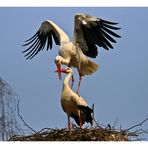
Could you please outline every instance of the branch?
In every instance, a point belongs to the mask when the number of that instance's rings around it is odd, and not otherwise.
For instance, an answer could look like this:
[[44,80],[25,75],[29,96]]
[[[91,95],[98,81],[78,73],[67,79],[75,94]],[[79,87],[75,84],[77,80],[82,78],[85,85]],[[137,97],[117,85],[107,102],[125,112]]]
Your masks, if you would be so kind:
[[117,117],[113,126],[113,129],[115,129],[115,127],[118,121],[118,119]]
[[[95,110],[94,105],[93,103],[92,108],[93,112],[92,119],[93,117],[93,122],[97,123],[96,124],[98,128],[99,127],[100,129],[100,127],[96,120],[95,121],[94,112],[94,108]],[[94,124],[95,123],[93,123],[93,124]]]
[[20,116],[20,118],[25,125],[27,127],[32,131],[36,133],[36,131],[31,128],[24,120],[20,114],[19,109],[19,100],[18,98],[17,107],[18,113],[17,111],[19,118]]
[[142,121],[142,122],[131,127],[123,131],[125,132],[130,130],[138,126],[140,126],[145,122],[148,120],[148,118],[146,118],[146,119]]

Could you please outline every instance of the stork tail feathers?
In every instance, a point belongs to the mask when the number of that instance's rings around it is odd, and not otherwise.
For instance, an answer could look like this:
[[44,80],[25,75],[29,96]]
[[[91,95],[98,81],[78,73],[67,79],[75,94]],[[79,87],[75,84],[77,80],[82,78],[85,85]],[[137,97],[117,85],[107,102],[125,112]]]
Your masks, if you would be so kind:
[[[88,107],[84,106],[80,106],[79,104],[78,109],[80,109],[81,117],[82,126],[85,122],[86,122],[91,124],[92,126],[93,120],[91,113],[94,111],[92,109],[87,106]],[[77,124],[78,125],[80,126],[79,118],[78,115],[76,115],[72,113],[71,116],[75,121]]]
[[88,123],[88,122],[92,124],[92,120],[93,120],[91,113],[93,112],[93,110],[87,106],[88,107],[82,106],[78,106],[78,107],[81,111],[81,115],[82,121],[86,122],[85,121]]
[[80,75],[82,76],[86,75],[90,75],[97,71],[99,67],[99,65],[92,61],[91,62],[88,58],[88,61],[86,62],[88,62],[86,67],[86,63],[81,62],[81,68],[80,66],[81,71],[79,71]]

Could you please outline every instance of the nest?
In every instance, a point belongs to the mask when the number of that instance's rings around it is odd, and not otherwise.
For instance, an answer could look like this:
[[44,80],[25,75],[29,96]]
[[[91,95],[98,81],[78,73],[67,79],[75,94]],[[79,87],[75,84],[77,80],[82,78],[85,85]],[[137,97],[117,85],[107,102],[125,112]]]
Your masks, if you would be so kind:
[[[111,127],[109,123],[107,126],[101,125],[98,124],[94,118],[94,113],[93,116],[93,120],[96,124],[96,127],[94,127],[88,128],[88,127],[81,129],[75,125],[73,124],[72,123],[72,128],[70,133],[67,128],[60,128],[62,129],[56,128],[44,128],[38,132],[37,132],[30,127],[23,119],[21,115],[19,113],[19,100],[17,104],[18,111],[18,115],[21,119],[26,127],[33,132],[29,135],[15,135],[10,138],[9,141],[135,141],[144,140],[141,138],[139,138],[141,134],[148,134],[148,130],[139,129],[133,132],[130,131],[135,128],[140,126],[147,121],[148,121],[148,118],[147,118],[138,124],[134,125],[131,127],[127,129],[115,129],[115,125],[117,121],[115,123],[113,127]],[[93,109],[94,111],[94,107],[93,105]]]
[[111,129],[109,126],[104,128],[99,126],[98,128],[98,126],[94,128],[85,128],[81,129],[77,127],[72,128],[70,133],[67,128],[57,129],[49,128],[45,128],[38,132],[26,136],[16,135],[10,138],[10,141],[131,141],[131,137],[136,137],[137,140],[138,134],[135,132],[130,132],[123,130],[119,130]]

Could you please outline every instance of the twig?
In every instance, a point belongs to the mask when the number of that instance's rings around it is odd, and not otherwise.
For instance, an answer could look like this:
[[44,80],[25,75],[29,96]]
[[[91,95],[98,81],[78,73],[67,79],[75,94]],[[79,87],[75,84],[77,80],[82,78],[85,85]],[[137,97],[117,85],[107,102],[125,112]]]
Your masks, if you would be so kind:
[[51,131],[53,129],[51,128],[45,128],[41,129],[38,133],[37,131],[36,134],[40,134],[41,133],[45,130],[47,130]]
[[94,117],[94,122],[96,123],[97,127],[101,128],[99,127],[101,127],[95,119]]
[[115,127],[118,121],[118,119],[117,117],[113,126],[113,129],[115,129]]
[[92,118],[93,118],[92,125],[93,127],[94,123],[93,124],[94,120],[94,103],[92,106],[93,113]]
[[146,118],[146,119],[142,121],[142,122],[131,127],[123,131],[125,132],[130,130],[138,126],[140,126],[145,122],[148,120],[148,118]]
[[18,115],[22,121],[25,125],[27,127],[32,131],[36,133],[36,131],[29,126],[24,120],[20,114],[19,109],[19,100],[18,98],[17,107],[18,113],[17,111]]
[[94,121],[98,128],[99,127],[100,128],[99,124],[97,122],[97,120],[96,122],[94,115],[95,117],[94,112],[94,104],[92,105],[93,115],[92,116],[93,120],[93,124],[91,125],[94,125]]

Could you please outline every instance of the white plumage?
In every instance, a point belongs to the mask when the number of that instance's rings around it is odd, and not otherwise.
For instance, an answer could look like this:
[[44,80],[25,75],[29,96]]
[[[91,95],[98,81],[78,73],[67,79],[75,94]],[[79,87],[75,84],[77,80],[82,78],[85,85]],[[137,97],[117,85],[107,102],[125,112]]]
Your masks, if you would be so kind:
[[[23,51],[25,54],[26,59],[31,59],[37,54],[45,48],[45,45],[47,45],[47,50],[52,48],[53,40],[55,41],[56,45],[60,45],[59,51],[59,55],[55,58],[55,62],[59,71],[61,68],[61,64],[64,64],[70,67],[72,66],[73,67],[77,68],[80,78],[80,80],[77,89],[77,94],[78,92],[81,80],[81,77],[86,75],[90,75],[95,72],[98,68],[98,64],[88,59],[88,57],[93,58],[94,58],[98,55],[97,46],[103,47],[104,48],[108,50],[109,48],[113,48],[113,47],[110,42],[116,43],[116,41],[112,38],[114,37],[119,38],[120,36],[111,30],[116,30],[120,29],[120,28],[113,26],[117,24],[118,23],[116,23],[108,21],[92,16],[85,14],[81,13],[75,15],[74,24],[74,34],[73,39],[71,42],[67,34],[59,27],[53,22],[51,20],[47,20],[42,23],[41,26],[34,36],[24,42],[27,42],[23,45],[26,46],[30,45],[27,49]],[[59,72],[59,78],[61,78],[61,73]]]
[[63,72],[67,74],[63,82],[63,86],[61,94],[61,104],[64,111],[65,112],[67,113],[68,121],[68,127],[70,131],[70,117],[74,118],[74,119],[76,122],[80,127],[80,129],[85,122],[90,122],[92,126],[93,120],[91,114],[93,111],[90,107],[89,109],[87,102],[80,96],[74,92],[73,91],[69,86],[69,83],[68,85],[69,80],[73,74],[73,72],[71,68],[67,67],[67,68],[61,70],[61,72]]

